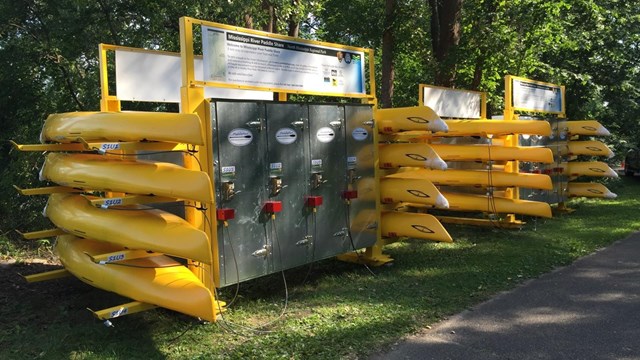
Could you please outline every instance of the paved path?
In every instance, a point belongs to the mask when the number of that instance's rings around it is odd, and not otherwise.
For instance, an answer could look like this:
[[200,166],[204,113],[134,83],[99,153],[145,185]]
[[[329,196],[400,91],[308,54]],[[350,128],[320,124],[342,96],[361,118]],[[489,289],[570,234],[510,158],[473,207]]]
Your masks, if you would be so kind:
[[420,335],[409,338],[388,353],[376,355],[372,359],[459,359],[463,360],[482,359],[640,359],[640,232],[582,259],[569,266],[545,275],[455,316]]

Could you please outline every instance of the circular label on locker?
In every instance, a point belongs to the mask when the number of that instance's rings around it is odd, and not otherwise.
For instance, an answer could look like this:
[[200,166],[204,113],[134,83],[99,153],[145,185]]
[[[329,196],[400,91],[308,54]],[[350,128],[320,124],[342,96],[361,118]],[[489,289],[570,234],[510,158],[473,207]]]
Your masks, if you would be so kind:
[[251,143],[253,139],[253,135],[251,131],[247,129],[241,128],[238,128],[231,130],[228,136],[228,140],[232,145],[237,146],[245,146]]
[[286,145],[291,144],[295,142],[297,138],[297,134],[295,130],[291,128],[281,128],[276,132],[275,136],[278,143]]
[[328,127],[323,127],[319,129],[318,130],[316,134],[318,140],[323,143],[328,143],[334,140],[335,136],[335,132],[332,128]]
[[367,139],[368,135],[368,131],[365,129],[361,127],[356,127],[352,132],[352,137],[357,141],[362,141]]

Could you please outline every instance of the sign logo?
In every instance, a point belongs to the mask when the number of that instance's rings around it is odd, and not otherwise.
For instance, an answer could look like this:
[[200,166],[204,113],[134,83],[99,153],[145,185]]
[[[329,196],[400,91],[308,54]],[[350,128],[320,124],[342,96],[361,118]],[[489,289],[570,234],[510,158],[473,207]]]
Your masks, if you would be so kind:
[[421,198],[430,198],[430,196],[422,191],[418,190],[407,190],[407,192],[414,196]]
[[282,128],[277,131],[275,135],[277,142],[284,145],[288,145],[291,144],[295,142],[297,138],[297,134],[295,130],[290,128]]
[[410,226],[414,227],[413,228],[420,232],[430,234],[436,233],[434,231],[427,227],[422,225],[416,224]]
[[367,139],[368,137],[368,131],[365,129],[361,127],[356,127],[352,132],[352,137],[357,141],[362,141]]
[[316,136],[319,141],[323,143],[328,143],[334,140],[335,136],[335,132],[332,128],[328,127],[323,127],[317,130]]
[[430,121],[421,117],[407,117],[407,120],[411,121],[415,123],[423,124],[427,124],[431,122]]
[[253,135],[251,131],[247,129],[241,128],[232,129],[227,138],[229,142],[234,146],[242,147],[250,144],[253,139]]
[[419,154],[408,153],[404,155],[406,156],[413,160],[420,161],[426,161],[429,159]]

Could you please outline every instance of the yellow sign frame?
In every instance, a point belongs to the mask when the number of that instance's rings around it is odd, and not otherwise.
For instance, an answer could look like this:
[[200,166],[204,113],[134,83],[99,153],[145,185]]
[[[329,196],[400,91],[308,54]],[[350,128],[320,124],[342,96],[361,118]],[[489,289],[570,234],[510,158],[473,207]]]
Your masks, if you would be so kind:
[[[530,113],[536,113],[555,114],[561,118],[566,118],[566,103],[565,99],[566,91],[565,86],[556,84],[539,81],[511,75],[505,75],[505,91],[504,104],[505,108],[504,113],[504,119],[509,120],[514,119],[515,112],[518,111]],[[513,106],[513,80],[517,80],[529,83],[552,87],[559,87],[561,92],[562,101],[561,108],[562,108],[560,112],[552,111],[546,111],[535,109],[516,107]]]
[[[180,18],[181,34],[181,52],[183,60],[183,86],[215,87],[248,90],[269,91],[284,94],[295,94],[340,97],[360,98],[370,103],[375,103],[375,71],[374,50],[332,43],[310,40],[297,38],[271,33],[212,22],[186,17]],[[369,92],[365,94],[355,93],[340,94],[323,92],[285,89],[286,88],[250,86],[230,84],[223,82],[201,81],[195,80],[194,71],[194,44],[193,27],[196,25],[204,25],[247,34],[267,37],[279,40],[292,41],[313,45],[332,47],[340,47],[349,50],[361,52],[365,53],[368,58],[369,72]]]

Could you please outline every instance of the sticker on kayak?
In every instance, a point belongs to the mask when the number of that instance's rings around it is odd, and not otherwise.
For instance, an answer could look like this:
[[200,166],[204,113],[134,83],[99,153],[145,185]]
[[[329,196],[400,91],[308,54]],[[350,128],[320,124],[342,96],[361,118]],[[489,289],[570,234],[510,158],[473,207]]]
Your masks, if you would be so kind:
[[356,127],[352,132],[352,137],[357,141],[362,141],[367,139],[368,137],[368,131],[365,129],[361,127]]
[[417,224],[412,225],[410,226],[412,227],[416,230],[423,233],[431,234],[435,233],[433,230],[425,226]]
[[318,140],[323,143],[328,143],[334,140],[335,136],[335,132],[332,128],[328,127],[323,127],[319,129],[318,130],[316,134]]
[[123,199],[121,198],[109,198],[104,200],[103,206],[110,207],[108,206],[113,206],[122,205],[123,203]]
[[295,142],[297,138],[297,134],[295,130],[290,128],[281,128],[276,132],[275,136],[278,143],[285,145],[291,144]]
[[242,147],[240,146],[245,146],[251,143],[253,139],[253,135],[251,131],[247,129],[241,128],[237,128],[230,131],[228,136],[228,140],[232,145]]
[[104,143],[100,145],[100,150],[105,151],[117,150],[120,149],[120,144],[118,143]]

